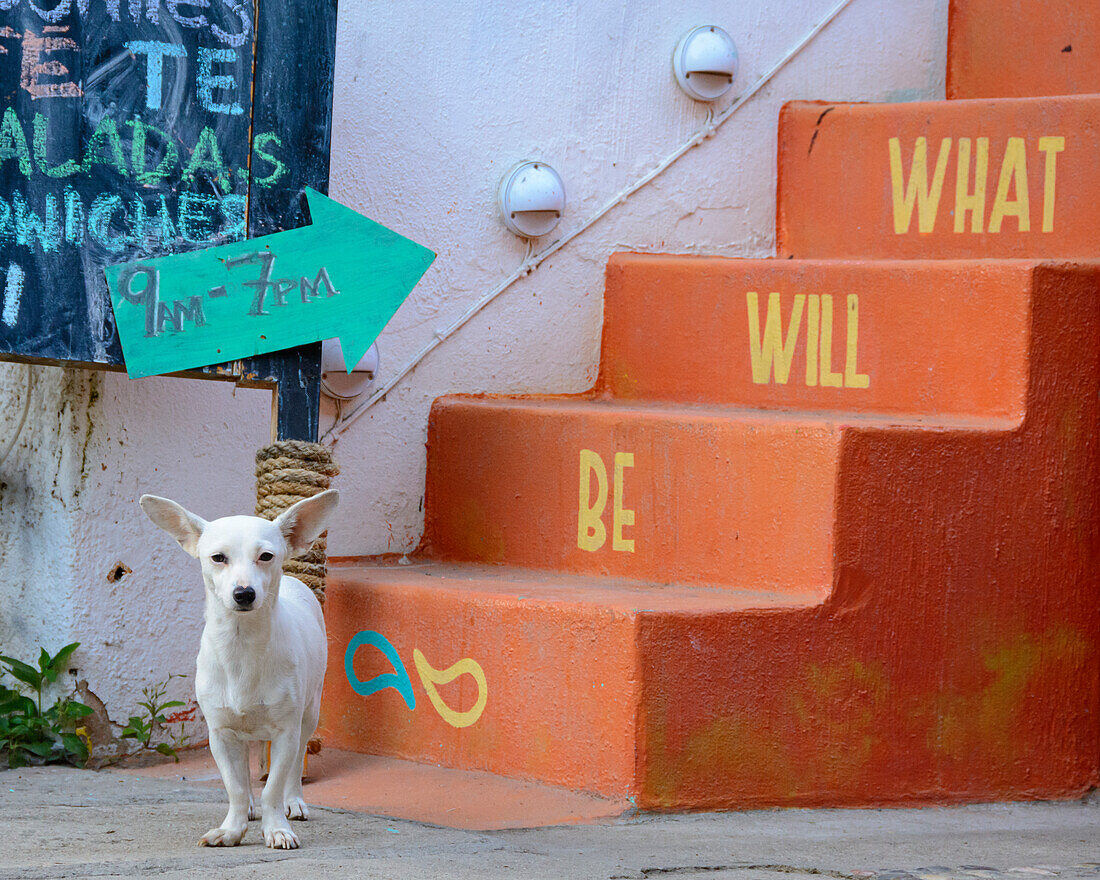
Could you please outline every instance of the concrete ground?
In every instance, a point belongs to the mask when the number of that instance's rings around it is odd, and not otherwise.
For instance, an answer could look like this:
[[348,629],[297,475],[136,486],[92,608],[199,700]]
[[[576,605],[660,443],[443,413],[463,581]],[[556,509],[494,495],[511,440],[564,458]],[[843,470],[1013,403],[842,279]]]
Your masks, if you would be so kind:
[[576,825],[494,831],[460,830],[327,807],[314,808],[310,822],[296,826],[303,846],[297,851],[271,851],[262,845],[257,822],[251,825],[243,846],[230,849],[198,848],[198,836],[221,821],[225,808],[223,791],[204,782],[115,771],[90,772],[63,767],[0,771],[0,880],[107,877],[220,878],[387,878],[525,878],[607,878],[690,877],[773,880],[805,877],[866,878],[1100,878],[1100,802],[1045,803],[895,810],[793,810],[663,816],[640,815]]

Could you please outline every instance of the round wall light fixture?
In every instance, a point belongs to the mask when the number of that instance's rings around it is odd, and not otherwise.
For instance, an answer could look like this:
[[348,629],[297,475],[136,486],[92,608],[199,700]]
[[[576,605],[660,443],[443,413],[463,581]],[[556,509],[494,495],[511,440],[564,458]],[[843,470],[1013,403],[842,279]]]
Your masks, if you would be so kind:
[[351,371],[347,369],[341,344],[338,338],[324,340],[322,344],[321,373],[320,380],[321,392],[329,398],[340,401],[348,401],[360,396],[370,387],[378,370],[379,360],[377,344],[373,344]]
[[693,29],[683,36],[675,48],[673,56],[673,68],[678,84],[694,100],[706,102],[713,101],[725,94],[731,88],[738,71],[738,54],[733,40],[726,31],[716,25],[703,25]]
[[534,238],[547,234],[557,226],[565,209],[565,189],[561,178],[551,166],[539,161],[526,161],[518,164],[507,173],[501,183],[498,196],[500,210],[506,227],[515,234],[527,238]]

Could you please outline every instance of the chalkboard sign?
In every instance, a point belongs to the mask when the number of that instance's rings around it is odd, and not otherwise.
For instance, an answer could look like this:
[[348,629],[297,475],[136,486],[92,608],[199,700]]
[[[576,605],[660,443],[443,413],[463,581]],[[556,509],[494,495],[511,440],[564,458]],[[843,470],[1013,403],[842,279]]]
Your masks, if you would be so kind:
[[[301,194],[306,185],[327,192],[336,0],[158,0],[0,0],[0,332],[0,358],[105,367],[123,364],[102,267],[155,255],[192,250],[304,224]],[[316,438],[319,345],[207,369],[206,375],[279,386],[279,436]]]

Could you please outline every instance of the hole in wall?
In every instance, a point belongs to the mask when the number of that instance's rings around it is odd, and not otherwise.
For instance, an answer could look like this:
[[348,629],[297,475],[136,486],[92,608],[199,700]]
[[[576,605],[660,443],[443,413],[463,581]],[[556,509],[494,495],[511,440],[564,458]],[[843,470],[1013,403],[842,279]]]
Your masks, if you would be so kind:
[[132,569],[120,561],[115,563],[107,575],[107,581],[110,583],[115,583],[119,581],[128,574],[132,573]]

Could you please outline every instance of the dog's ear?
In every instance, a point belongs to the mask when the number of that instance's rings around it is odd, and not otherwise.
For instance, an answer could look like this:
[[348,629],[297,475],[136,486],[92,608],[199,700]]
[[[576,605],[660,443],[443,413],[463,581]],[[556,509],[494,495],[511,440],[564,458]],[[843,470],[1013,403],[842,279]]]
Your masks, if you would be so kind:
[[194,558],[198,556],[198,541],[207,523],[171,500],[151,495],[143,495],[139,501],[141,508],[154,523],[174,537],[183,549]]
[[339,496],[338,491],[330,489],[296,503],[277,518],[274,522],[286,539],[288,547],[288,555],[292,557],[305,553],[326,528],[328,519],[338,504]]

